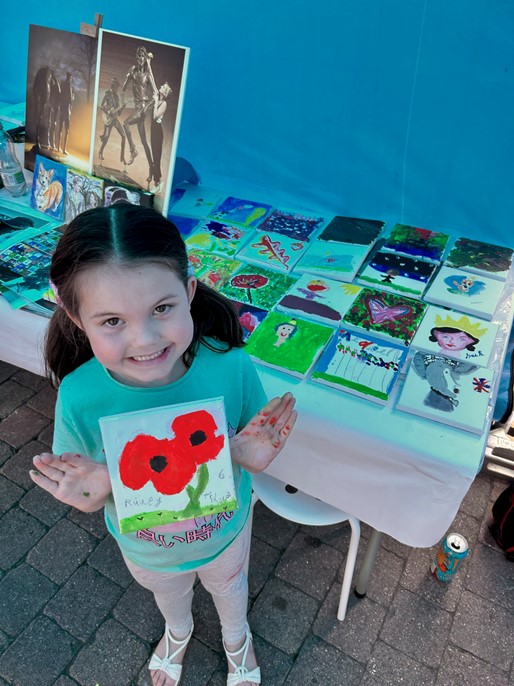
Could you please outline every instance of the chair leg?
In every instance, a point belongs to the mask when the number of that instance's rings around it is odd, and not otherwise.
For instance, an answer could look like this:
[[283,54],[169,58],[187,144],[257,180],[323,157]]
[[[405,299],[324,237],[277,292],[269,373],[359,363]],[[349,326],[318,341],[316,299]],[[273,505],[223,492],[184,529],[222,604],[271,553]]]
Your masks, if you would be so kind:
[[337,616],[338,621],[343,621],[345,617],[349,598],[360,539],[360,521],[352,517],[348,518],[352,530],[345,568]]
[[252,493],[252,497],[249,514],[248,514],[250,530],[250,542],[244,564],[244,570],[247,577],[249,573],[249,565],[251,546],[251,538],[253,523],[254,506],[259,499],[254,490]]

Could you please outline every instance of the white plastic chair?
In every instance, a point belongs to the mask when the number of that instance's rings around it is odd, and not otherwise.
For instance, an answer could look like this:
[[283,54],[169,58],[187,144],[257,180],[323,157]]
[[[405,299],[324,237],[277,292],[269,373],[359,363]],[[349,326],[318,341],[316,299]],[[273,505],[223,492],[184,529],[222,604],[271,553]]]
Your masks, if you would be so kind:
[[337,619],[341,622],[345,618],[360,539],[360,521],[356,518],[297,489],[265,473],[253,474],[253,482],[254,496],[252,506],[258,500],[275,513],[286,519],[300,524],[314,526],[325,526],[348,521],[351,527],[351,537],[345,567],[341,593],[337,615]]

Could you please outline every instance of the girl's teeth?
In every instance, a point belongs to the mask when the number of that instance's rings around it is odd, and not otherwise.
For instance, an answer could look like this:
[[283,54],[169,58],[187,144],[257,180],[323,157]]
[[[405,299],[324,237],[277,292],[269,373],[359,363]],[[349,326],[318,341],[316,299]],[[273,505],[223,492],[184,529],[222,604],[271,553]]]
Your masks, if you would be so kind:
[[133,356],[133,358],[137,361],[148,361],[154,359],[158,357],[162,354],[164,349],[160,351],[150,355],[140,356]]

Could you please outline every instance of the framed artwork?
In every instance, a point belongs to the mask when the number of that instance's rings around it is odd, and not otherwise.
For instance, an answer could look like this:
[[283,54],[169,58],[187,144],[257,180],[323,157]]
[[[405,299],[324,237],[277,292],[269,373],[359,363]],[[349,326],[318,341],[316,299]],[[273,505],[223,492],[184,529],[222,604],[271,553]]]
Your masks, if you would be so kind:
[[429,353],[443,355],[454,359],[463,360],[481,366],[487,367],[493,351],[498,331],[498,324],[473,317],[454,310],[450,310],[433,306],[429,306],[417,331],[411,343],[411,348],[421,350]]
[[178,522],[226,511],[231,511],[237,508],[223,398],[205,400],[104,417],[99,421],[121,534]]
[[311,376],[312,380],[337,388],[370,400],[384,404],[389,400],[393,388],[398,378],[408,353],[408,349],[370,336],[339,328],[320,358]]
[[210,213],[210,217],[218,221],[239,224],[248,227],[256,228],[271,212],[272,206],[267,204],[245,199],[229,196],[216,206],[216,208]]
[[429,354],[418,351],[413,356],[397,405],[397,409],[415,414],[428,419],[438,421],[477,434],[482,434],[485,428],[489,412],[489,406],[495,382],[495,371],[485,368],[480,368],[471,363],[448,358],[444,356]]
[[224,222],[208,219],[201,222],[197,228],[185,239],[187,249],[194,248],[222,255],[228,257],[233,257],[251,238],[255,232],[251,229]]
[[380,220],[364,219],[339,216],[335,216],[318,236],[319,240],[347,243],[357,245],[366,245],[371,248],[380,235],[384,226],[384,222]]
[[270,312],[249,339],[245,348],[254,360],[265,365],[284,371],[298,377],[303,377],[307,375],[322,350],[334,332],[333,328],[300,318],[296,318],[280,312]]
[[89,172],[98,42],[96,38],[87,35],[34,25],[30,25],[27,76],[26,107],[25,167],[35,172],[36,156],[43,156],[84,172]]
[[385,237],[383,249],[401,253],[413,257],[439,262],[443,255],[449,240],[450,236],[445,233],[432,231],[425,229],[403,224],[396,224],[389,235]]
[[64,215],[64,219],[66,223],[70,222],[80,213],[88,209],[103,206],[104,183],[103,179],[97,178],[88,174],[79,172],[68,168],[66,175],[65,208]]
[[302,273],[318,274],[325,277],[347,282],[351,282],[354,278],[369,252],[369,246],[345,243],[314,240],[308,247],[296,266],[295,271]]
[[491,321],[492,320],[505,285],[503,281],[478,275],[470,272],[446,266],[442,266],[423,297],[427,302],[452,308],[459,311]]
[[284,311],[328,324],[338,324],[361,290],[360,286],[307,274],[303,274],[276,306],[278,311]]
[[376,285],[385,290],[402,294],[412,297],[421,297],[437,267],[435,263],[410,257],[396,253],[379,250],[375,252],[369,261],[363,268],[358,277],[359,282],[366,285],[370,284]]
[[149,191],[155,195],[154,206],[166,216],[168,209],[184,95],[189,53],[189,48],[110,31],[101,30],[99,38],[99,57],[94,109],[91,169],[95,175],[125,185],[138,187]]
[[296,281],[295,277],[258,266],[244,264],[233,274],[220,291],[229,298],[244,303],[254,305],[268,311],[272,309],[280,299]]
[[64,217],[67,168],[64,164],[59,163],[47,158],[37,155],[36,158],[30,198],[30,206],[34,209],[39,211],[58,221],[62,221]]
[[347,324],[352,328],[363,330],[384,338],[401,342],[408,346],[420,324],[427,306],[420,301],[384,291],[367,288],[363,288],[357,296],[353,304],[347,312],[343,319],[343,325]]
[[275,269],[282,272],[289,273],[293,270],[294,266],[305,252],[308,246],[308,243],[276,233],[275,234],[266,232],[258,231],[244,247],[238,252],[237,257],[247,262]]
[[104,206],[106,207],[121,202],[127,202],[131,204],[138,205],[145,207],[153,207],[154,201],[154,196],[150,193],[135,187],[127,187],[119,185],[113,185],[106,181],[104,189]]
[[447,266],[458,268],[481,275],[502,280],[506,279],[512,263],[513,249],[488,243],[470,239],[463,237],[459,237],[455,242],[451,249],[445,262]]
[[316,231],[322,227],[326,220],[322,217],[318,217],[307,215],[301,212],[275,209],[263,222],[259,223],[259,230],[275,233],[278,233],[298,241],[308,241]]

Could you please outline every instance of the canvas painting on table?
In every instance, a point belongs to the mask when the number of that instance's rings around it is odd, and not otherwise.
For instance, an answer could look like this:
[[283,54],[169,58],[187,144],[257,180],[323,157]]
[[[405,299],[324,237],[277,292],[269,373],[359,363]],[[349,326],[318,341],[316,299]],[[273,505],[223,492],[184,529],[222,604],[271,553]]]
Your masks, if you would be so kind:
[[427,306],[420,301],[384,291],[368,288],[363,288],[342,320],[344,324],[373,333],[377,336],[403,343],[408,346],[421,322]]
[[210,217],[218,221],[239,224],[243,225],[250,228],[258,226],[269,214],[272,210],[272,206],[267,204],[250,200],[229,196],[216,206],[210,213]]
[[385,239],[383,249],[401,253],[414,257],[438,262],[442,258],[450,237],[447,233],[433,231],[403,224],[396,224],[389,235]]
[[184,239],[188,236],[192,234],[198,227],[201,221],[200,218],[189,217],[177,214],[169,213],[167,217],[176,227],[179,231],[181,235]]
[[308,247],[307,251],[302,256],[295,268],[296,272],[316,274],[341,281],[351,282],[354,278],[369,252],[369,246],[314,240]]
[[443,266],[435,277],[425,294],[424,299],[428,302],[452,308],[462,312],[486,319],[492,320],[503,292],[505,282],[490,278],[477,275],[470,272]]
[[198,250],[192,249],[187,252],[189,263],[197,279],[208,285],[216,291],[220,290],[234,272],[241,266],[241,262],[219,255],[214,255],[204,250]]
[[174,189],[171,197],[169,210],[174,214],[183,215],[199,218],[206,218],[214,209],[223,197],[223,193],[220,189],[196,184],[185,184]]
[[36,158],[30,198],[30,203],[31,207],[47,215],[52,218],[61,221],[64,216],[66,183],[67,167],[50,159],[37,155]]
[[11,202],[1,197],[0,202],[0,249],[7,247],[22,239],[34,236],[49,228],[57,226],[57,222],[51,218],[20,204]]
[[448,358],[444,356],[425,353],[417,351],[412,360],[396,408],[433,420],[448,424],[464,430],[479,434],[483,433],[489,413],[489,405],[493,391],[495,373],[492,369],[478,367],[472,363]]
[[237,508],[223,397],[104,417],[99,420],[121,534],[157,526],[172,524]]
[[81,171],[89,172],[98,42],[96,38],[84,34],[31,25],[29,29],[26,105],[25,167],[34,172],[37,155],[54,160]]
[[101,30],[99,38],[99,55],[96,96],[94,113],[91,170],[95,175],[124,185],[135,186],[154,193],[154,207],[166,215],[168,209],[184,96],[189,54],[189,48],[125,34]]
[[277,303],[277,310],[284,311],[328,324],[338,324],[361,290],[361,286],[346,283],[309,274],[303,274],[284,297]]
[[407,349],[368,335],[362,335],[353,331],[341,328],[332,339],[316,365],[311,378],[315,381],[341,389],[362,397],[381,403],[387,402],[400,373],[408,353]]
[[322,350],[335,330],[327,326],[303,319],[291,317],[283,313],[277,312],[270,312],[249,339],[245,349],[256,361],[268,366],[285,371],[295,376],[304,377],[310,370]]
[[251,229],[244,228],[240,226],[212,220],[204,220],[185,240],[188,249],[195,248],[209,252],[220,254],[227,257],[232,257],[251,239],[255,232]]
[[340,216],[335,216],[317,237],[324,241],[332,241],[360,245],[372,246],[380,235],[384,226],[384,222],[380,220],[365,219]]
[[290,288],[296,281],[295,277],[262,267],[244,264],[238,269],[221,289],[222,293],[231,299],[257,306],[268,311],[272,309],[278,301]]
[[80,213],[88,209],[92,209],[103,205],[104,180],[99,178],[67,168],[66,180],[65,205],[64,218],[65,222],[69,223]]
[[243,330],[243,336],[245,341],[247,341],[267,315],[268,311],[253,305],[247,304],[232,300],[232,304],[236,311]]
[[460,268],[481,275],[502,280],[506,279],[512,262],[513,254],[512,248],[495,245],[463,237],[459,237],[452,247],[444,264],[456,268]]
[[289,273],[293,270],[294,266],[305,252],[309,243],[278,234],[258,231],[252,238],[238,253],[237,257],[242,260],[250,263],[260,265],[278,270],[282,272]]
[[436,264],[428,261],[413,258],[395,253],[383,251],[377,251],[372,257],[359,274],[358,279],[359,283],[379,285],[382,289],[414,297],[421,297],[436,269]]
[[459,312],[433,306],[429,306],[411,344],[412,348],[457,359],[471,362],[480,366],[488,367],[498,331],[498,324],[473,317]]
[[312,238],[313,234],[324,225],[326,220],[322,217],[311,216],[301,212],[287,211],[276,209],[262,222],[260,223],[258,228],[263,231],[282,234],[298,241],[307,241]]

